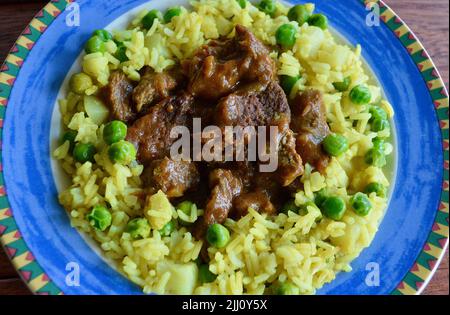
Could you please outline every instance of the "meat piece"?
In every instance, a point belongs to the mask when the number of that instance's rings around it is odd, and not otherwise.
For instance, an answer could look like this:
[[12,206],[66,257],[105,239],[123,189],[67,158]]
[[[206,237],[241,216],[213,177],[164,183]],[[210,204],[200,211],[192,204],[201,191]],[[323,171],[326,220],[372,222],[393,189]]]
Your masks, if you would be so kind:
[[151,108],[150,107],[149,113],[139,119],[128,129],[127,140],[136,146],[138,153],[137,155],[138,161],[145,165],[156,159],[161,159],[170,154],[170,146],[177,140],[170,137],[171,130],[176,126],[189,126],[191,120],[193,97],[187,94],[183,93],[180,95],[169,97]]
[[297,178],[303,174],[304,170],[301,156],[297,153],[296,148],[296,140],[294,134],[292,130],[287,130],[282,136],[279,145],[278,158],[277,181],[284,187],[288,186]]
[[188,161],[175,161],[166,157],[163,159],[154,161],[146,168],[141,176],[145,186],[150,187],[151,193],[155,193],[159,190],[161,190],[170,198],[182,197],[186,191],[190,190],[196,187],[200,179],[200,175],[195,163]]
[[136,115],[132,107],[132,93],[134,88],[132,84],[125,74],[121,71],[114,71],[110,76],[110,80],[108,84],[103,91],[106,102],[110,109],[112,118],[126,122],[130,122],[135,119]]
[[[248,189],[252,184],[253,178],[255,174],[257,165],[256,163],[245,160],[246,161],[235,161],[231,162],[213,161],[208,163],[208,168],[210,172],[214,171],[216,169],[222,169],[231,171],[235,177],[237,177],[241,180],[243,189]],[[247,157],[247,155],[244,156]]]
[[278,201],[283,193],[282,189],[278,183],[277,183],[276,179],[277,173],[269,173],[259,172],[255,174],[253,180],[253,186],[252,186],[254,190],[260,190],[266,193],[266,194],[270,199],[273,203],[278,205]]
[[289,128],[291,116],[290,108],[285,94],[277,82],[271,82],[265,88],[259,84],[255,84],[242,88],[226,97],[221,100],[217,107],[216,124],[221,127],[228,126],[252,126],[256,127],[263,126],[277,126],[279,135],[277,139],[278,159],[278,167],[276,180],[283,186],[287,186],[296,178],[303,174],[303,168],[301,156],[296,152],[296,144],[294,134]]
[[290,107],[288,101],[284,92],[277,82],[273,81],[266,86],[259,84],[255,84],[249,85],[223,98],[217,106],[216,122],[218,126],[275,126],[279,127],[280,132],[288,128],[291,117]]
[[233,204],[233,209],[231,213],[231,217],[236,220],[238,220],[248,214],[248,209],[251,208],[261,213],[267,213],[268,215],[272,215],[276,214],[276,209],[266,192],[260,190],[256,190],[258,191],[242,194],[235,198]]
[[181,73],[175,70],[171,70],[161,73],[156,73],[149,67],[147,67],[139,83],[134,90],[132,95],[136,111],[141,112],[146,110],[146,108],[160,101],[169,96],[171,92],[177,88],[181,79]]
[[212,41],[207,45],[201,47],[191,60],[186,61],[183,66],[190,79],[189,90],[197,97],[210,100],[217,100],[235,90],[239,83],[258,82],[266,84],[274,78],[275,74],[275,65],[272,59],[270,58],[268,49],[248,30],[242,26],[238,25],[235,30],[236,34],[234,38],[222,41]]
[[297,137],[297,149],[305,161],[305,162],[316,168],[320,173],[324,173],[330,161],[330,157],[324,152],[321,146],[321,142],[317,144],[317,138],[310,134],[304,134]]
[[316,90],[309,90],[297,96],[291,104],[291,110],[294,118],[291,123],[292,129],[298,134],[297,139],[297,150],[304,161],[314,167],[323,173],[329,162],[329,156],[323,150],[321,145],[324,139],[330,134],[330,130],[326,120],[326,111],[321,92]]
[[210,187],[212,187],[211,194],[205,209],[204,219],[208,226],[215,223],[223,223],[228,216],[233,204],[233,199],[240,194],[243,188],[242,181],[229,170],[217,169],[210,173]]
[[243,188],[242,181],[231,170],[219,169],[211,171],[209,181],[212,189],[210,197],[207,202],[204,215],[197,221],[193,227],[192,233],[196,239],[203,239],[209,225],[216,223],[223,223],[228,216],[230,211],[232,210],[234,198],[242,192]]
[[237,162],[233,162],[230,168],[235,176],[238,177],[241,181],[244,189],[248,189],[252,184],[252,180],[256,171],[256,163],[250,162],[246,160],[246,161]]
[[172,200],[173,204],[178,204],[184,201],[190,201],[196,204],[199,209],[205,209],[208,196],[210,192],[209,183],[209,172],[205,164],[200,162],[194,162],[199,175],[197,184],[190,189],[186,191],[182,198],[178,198],[174,200]]

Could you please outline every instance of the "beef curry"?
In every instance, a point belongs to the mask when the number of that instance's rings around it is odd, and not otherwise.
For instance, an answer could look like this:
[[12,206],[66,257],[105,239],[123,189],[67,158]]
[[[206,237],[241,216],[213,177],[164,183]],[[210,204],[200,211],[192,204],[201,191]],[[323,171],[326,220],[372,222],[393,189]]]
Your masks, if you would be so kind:
[[[191,227],[194,237],[203,238],[207,227],[215,223],[222,223],[229,217],[237,219],[247,214],[248,209],[252,208],[262,213],[274,214],[290,196],[292,191],[300,185],[299,177],[304,173],[304,164],[308,163],[323,173],[330,157],[322,150],[321,142],[330,132],[327,122],[321,93],[315,90],[305,91],[290,102],[278,81],[275,64],[269,55],[269,50],[246,28],[237,25],[234,38],[214,40],[199,49],[192,58],[163,73],[155,73],[149,68],[142,69],[140,82],[136,85],[120,70],[111,74],[110,83],[103,91],[103,97],[110,108],[111,118],[125,122],[128,126],[127,140],[136,146],[137,160],[146,168],[141,176],[148,193],[154,193],[161,189],[172,201],[194,200],[204,211],[204,215]],[[203,122],[223,128],[227,126],[276,126],[280,135],[277,139],[278,169],[273,173],[263,173],[258,168],[259,161],[244,161],[236,162],[176,161],[170,157],[170,148],[176,139],[170,137],[171,128],[182,125],[192,130],[193,118],[201,118]]]

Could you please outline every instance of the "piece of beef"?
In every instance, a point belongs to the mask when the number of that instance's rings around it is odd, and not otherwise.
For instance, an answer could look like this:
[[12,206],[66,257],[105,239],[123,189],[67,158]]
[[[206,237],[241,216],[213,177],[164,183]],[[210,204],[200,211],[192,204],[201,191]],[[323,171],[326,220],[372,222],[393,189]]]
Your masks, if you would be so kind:
[[137,120],[133,125],[129,127],[126,140],[135,145],[138,152],[137,157],[138,161],[145,165],[156,159],[161,159],[170,154],[170,146],[177,140],[170,137],[171,129],[177,126],[185,126],[189,127],[192,122],[191,118],[193,98],[188,94],[182,93],[178,95],[169,97],[156,105],[150,108],[149,113]]
[[278,183],[276,179],[277,174],[275,172],[271,173],[263,172],[258,172],[254,174],[252,186],[253,190],[259,190],[264,191],[273,203],[278,205],[278,201],[283,193],[282,187]]
[[224,98],[218,103],[217,110],[216,123],[219,127],[232,126],[240,126],[244,127],[249,126],[257,127],[262,126],[268,127],[273,126],[278,127],[278,134],[276,139],[267,138],[267,141],[277,141],[276,146],[278,153],[278,163],[277,176],[276,180],[283,186],[287,186],[296,178],[303,174],[303,168],[301,156],[296,152],[296,146],[294,134],[289,128],[291,116],[290,108],[285,94],[277,82],[271,82],[265,88],[259,84],[255,84],[244,87]]
[[190,79],[189,90],[197,97],[209,100],[217,100],[235,90],[240,83],[257,82],[266,84],[274,78],[275,74],[275,65],[272,59],[270,58],[268,49],[245,27],[239,25],[235,27],[236,34],[234,38],[226,40],[213,40],[199,49],[192,59],[184,62],[183,67],[187,75]]
[[297,178],[302,175],[304,171],[303,164],[301,156],[297,153],[296,148],[296,139],[292,130],[288,129],[281,137],[279,144],[278,153],[278,168],[276,172],[277,176],[276,178],[280,185],[284,187],[288,186]]
[[196,187],[200,179],[200,175],[195,163],[188,161],[175,161],[167,157],[163,158],[165,159],[152,161],[145,169],[141,177],[145,186],[149,188],[149,192],[152,194],[156,193],[158,190],[162,190],[169,198],[176,198],[181,197],[188,191]]
[[233,219],[238,220],[248,214],[248,209],[251,208],[261,213],[267,213],[268,215],[272,215],[276,214],[276,209],[270,199],[268,195],[265,191],[259,189],[256,191],[242,194],[236,197],[233,202],[233,209],[230,215]]
[[118,120],[128,123],[134,120],[136,116],[136,114],[132,106],[132,94],[134,87],[132,83],[122,71],[116,71],[111,73],[108,85],[104,88],[103,93],[106,102],[110,109],[112,118]]
[[241,179],[234,174],[231,170],[221,169],[215,169],[210,174],[209,182],[211,189],[211,193],[206,205],[204,215],[197,221],[193,227],[193,235],[198,239],[203,239],[207,229],[211,225],[217,223],[222,223],[225,221],[233,207],[233,201],[235,197],[242,193],[243,187]]
[[252,126],[256,127],[261,126],[277,126],[280,132],[288,128],[291,117],[290,107],[288,101],[284,92],[277,82],[274,81],[265,86],[258,83],[254,84],[248,85],[227,96],[222,99],[217,106],[216,113],[216,123],[219,127],[226,126]]
[[192,189],[187,190],[184,195],[180,198],[176,198],[171,200],[174,205],[176,205],[184,201],[190,201],[196,204],[199,209],[205,209],[208,196],[210,192],[209,183],[209,171],[207,167],[206,163],[198,162],[194,162],[199,175],[198,177],[198,181],[195,186],[192,186]]
[[231,171],[233,175],[241,180],[243,189],[247,189],[250,188],[253,182],[253,177],[255,176],[256,168],[257,166],[255,162],[250,162],[245,160],[243,161],[221,162],[212,161],[212,162],[206,163],[209,172],[213,172],[214,170],[219,169],[227,170]]
[[236,161],[231,163],[231,166],[228,166],[234,175],[240,179],[242,183],[243,187],[243,190],[248,190],[251,186],[253,182],[253,178],[257,170],[257,166],[256,163],[245,160],[246,161]]
[[331,133],[326,118],[326,111],[321,92],[316,90],[308,90],[297,96],[292,102],[291,107],[293,118],[291,125],[292,129],[298,134],[297,139],[297,149],[304,161],[314,167],[321,172],[324,172],[329,162],[329,156],[322,150],[322,141]]
[[241,179],[235,175],[231,170],[217,169],[210,173],[210,186],[212,189],[209,199],[206,205],[204,217],[205,221],[209,225],[216,223],[223,223],[228,216],[228,214],[232,208],[233,199],[241,193],[243,186]]
[[181,72],[175,69],[160,73],[156,73],[151,67],[146,67],[138,85],[134,89],[132,96],[134,103],[136,112],[145,112],[147,108],[159,102],[169,96],[171,92],[178,88],[180,81],[182,81],[182,76]]

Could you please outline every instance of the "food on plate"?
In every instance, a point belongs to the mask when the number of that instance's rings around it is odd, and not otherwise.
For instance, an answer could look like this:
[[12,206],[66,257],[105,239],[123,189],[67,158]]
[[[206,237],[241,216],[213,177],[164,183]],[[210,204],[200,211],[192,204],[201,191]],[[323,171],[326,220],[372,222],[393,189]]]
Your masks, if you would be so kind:
[[[73,226],[95,239],[107,257],[117,262],[119,270],[146,293],[177,294],[310,294],[335,279],[338,272],[351,270],[350,264],[373,240],[388,203],[388,181],[386,165],[390,164],[392,107],[382,96],[381,90],[368,75],[361,58],[361,47],[352,48],[339,42],[330,31],[327,17],[315,11],[314,3],[289,7],[272,0],[263,0],[256,4],[243,0],[193,0],[190,8],[179,6],[164,11],[144,10],[134,19],[126,30],[96,30],[86,44],[80,72],[71,77],[67,97],[60,101],[63,130],[59,147],[54,152],[54,156],[71,179],[71,184],[59,194],[59,201],[69,213]],[[220,132],[229,127],[276,127],[275,147],[277,166],[274,171],[264,172],[261,168],[265,161],[260,157],[253,159],[213,160],[188,152],[184,159],[174,158],[172,149],[179,139],[173,136],[173,128],[184,127],[190,140],[196,138],[195,119],[201,119],[202,126],[215,126]],[[224,150],[231,140],[221,137],[219,143]],[[251,137],[243,136],[243,142],[249,145]],[[200,144],[208,143],[201,134]]]

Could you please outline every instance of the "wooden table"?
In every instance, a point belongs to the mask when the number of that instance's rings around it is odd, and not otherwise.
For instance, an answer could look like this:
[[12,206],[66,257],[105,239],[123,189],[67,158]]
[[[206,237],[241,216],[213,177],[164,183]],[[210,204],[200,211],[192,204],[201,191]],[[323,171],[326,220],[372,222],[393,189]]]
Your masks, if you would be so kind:
[[[449,47],[448,43],[449,33],[449,7],[448,0],[436,0],[432,1],[418,0],[386,0],[386,3],[392,7],[406,22],[419,37],[424,44],[439,69],[448,89],[449,69]],[[3,0],[0,6],[0,63],[4,60],[10,48],[25,27],[36,12],[43,7],[46,1]],[[28,290],[18,277],[16,272],[0,248],[0,294],[29,294]],[[424,294],[449,294],[449,258],[447,252],[446,256],[434,277],[426,289]]]

